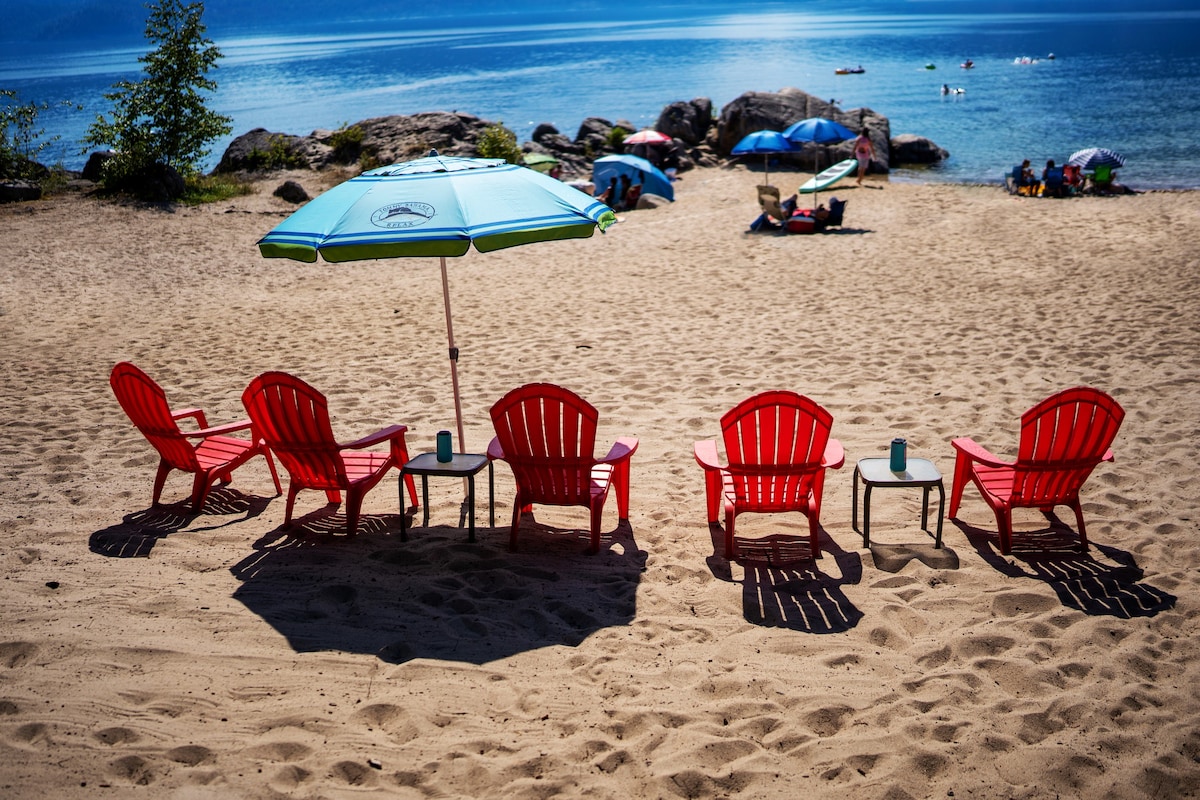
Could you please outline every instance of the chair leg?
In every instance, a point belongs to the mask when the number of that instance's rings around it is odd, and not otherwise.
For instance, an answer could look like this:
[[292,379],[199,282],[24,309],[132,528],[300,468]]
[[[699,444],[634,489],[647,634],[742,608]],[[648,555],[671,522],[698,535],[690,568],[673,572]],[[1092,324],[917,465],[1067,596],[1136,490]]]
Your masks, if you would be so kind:
[[1080,551],[1086,553],[1088,550],[1088,541],[1080,502],[1077,497],[1074,502],[1069,504],[1075,513],[1080,540]]
[[358,525],[360,517],[361,507],[364,497],[366,491],[358,491],[353,488],[347,490],[346,495],[347,533],[351,537],[356,535]]
[[161,493],[164,487],[166,479],[172,468],[166,460],[160,460],[153,487],[152,502],[152,506],[158,506],[160,501]]
[[725,551],[724,556],[726,560],[733,561],[737,556],[736,547],[734,537],[734,532],[736,512],[732,507],[727,506],[725,512]]
[[264,448],[262,453],[268,465],[269,469],[276,491],[276,497],[282,493],[282,489],[277,470],[270,452],[268,449]]
[[818,501],[814,497],[810,496],[810,509],[807,515],[810,529],[810,548],[813,560],[821,558],[819,542],[819,534],[820,530]]
[[705,470],[706,496],[707,501],[708,521],[714,523],[719,521],[719,510],[723,481],[722,473],[715,470]]
[[612,478],[617,495],[616,499],[620,519],[627,520],[629,516],[630,472],[630,464],[627,460],[614,466]]
[[948,516],[956,519],[965,486],[970,478],[970,459],[960,451],[956,456],[954,478],[950,501]]
[[590,510],[590,537],[589,554],[598,554],[600,547],[601,529],[603,513],[603,497],[592,502]]
[[1002,554],[1007,555],[1011,553],[1012,545],[1012,528],[1011,509],[1000,507],[994,510],[997,523],[1000,549]]
[[285,516],[283,526],[285,529],[290,527],[292,518],[295,500],[300,488],[293,482],[289,480],[288,495],[285,511]]
[[510,534],[509,550],[513,552],[517,552],[517,540],[521,517],[522,513],[531,508],[531,506],[522,506],[523,499],[519,491],[514,500],[512,523]]
[[214,481],[216,480],[217,476],[200,471],[196,473],[193,484],[192,501],[191,511],[194,515],[200,513],[209,494]]

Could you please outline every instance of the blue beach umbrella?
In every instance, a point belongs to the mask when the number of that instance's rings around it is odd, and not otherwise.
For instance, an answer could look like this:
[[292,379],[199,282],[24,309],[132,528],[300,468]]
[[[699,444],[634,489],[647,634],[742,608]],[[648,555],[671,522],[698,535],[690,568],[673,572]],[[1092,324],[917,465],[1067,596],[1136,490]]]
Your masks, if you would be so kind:
[[761,130],[749,134],[742,138],[731,150],[732,155],[762,154],[764,158],[764,182],[769,184],[769,172],[768,161],[770,155],[790,152],[794,151],[792,144],[782,133],[772,130]]
[[623,175],[628,176],[633,184],[642,183],[642,193],[655,194],[673,202],[674,198],[674,190],[669,178],[665,174],[646,159],[628,154],[617,154],[602,157],[593,161],[593,181],[597,189],[607,186],[611,178]]
[[1092,147],[1077,151],[1070,156],[1066,163],[1070,165],[1078,166],[1082,169],[1094,169],[1099,166],[1123,167],[1126,159],[1121,155],[1109,149]]
[[857,134],[839,123],[825,118],[815,117],[797,122],[785,129],[782,134],[791,142],[796,143],[813,142],[819,144],[831,144],[855,138]]
[[320,255],[327,262],[406,257],[439,257],[460,453],[465,451],[461,406],[456,366],[458,354],[453,335],[446,257],[463,256],[473,245],[480,253],[542,241],[590,237],[598,226],[602,232],[617,219],[610,208],[566,184],[541,173],[497,159],[443,157],[432,151],[428,157],[370,170],[319,195],[280,223],[257,243],[263,257],[280,257],[311,263]]

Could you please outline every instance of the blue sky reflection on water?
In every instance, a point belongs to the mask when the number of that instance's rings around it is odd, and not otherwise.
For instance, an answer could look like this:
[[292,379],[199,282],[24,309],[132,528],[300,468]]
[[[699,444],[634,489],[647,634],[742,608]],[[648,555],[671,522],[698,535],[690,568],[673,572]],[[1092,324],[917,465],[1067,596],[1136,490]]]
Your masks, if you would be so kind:
[[[931,180],[994,180],[1019,159],[1065,158],[1073,150],[1092,145],[1113,147],[1130,157],[1124,176],[1135,186],[1197,186],[1200,162],[1178,133],[1196,127],[1196,86],[1200,75],[1200,11],[1144,12],[955,14],[807,12],[771,5],[761,13],[670,12],[574,21],[505,15],[506,24],[450,26],[445,19],[374,29],[300,27],[223,36],[209,29],[225,55],[215,73],[220,88],[210,105],[234,118],[234,136],[256,127],[297,134],[376,116],[456,109],[503,122],[525,140],[537,124],[550,121],[571,137],[587,115],[651,125],[666,103],[705,95],[719,107],[747,90],[772,91],[791,85],[849,108],[868,107],[891,118],[892,132],[925,135],[952,152],[949,162],[918,175]],[[69,167],[82,164],[78,141],[97,112],[108,108],[101,95],[119,78],[136,78],[145,44],[112,50],[34,42],[0,56],[0,86],[19,89],[23,100],[82,102],[84,112],[50,111],[42,119],[49,132],[64,137],[53,153]],[[862,64],[863,75],[835,76],[834,68]],[[940,96],[941,83],[966,89],[963,95]],[[214,164],[232,136],[218,143],[208,166]],[[1040,59],[1032,65],[1013,64],[1020,55]],[[967,57],[977,64],[970,72],[957,67]]]

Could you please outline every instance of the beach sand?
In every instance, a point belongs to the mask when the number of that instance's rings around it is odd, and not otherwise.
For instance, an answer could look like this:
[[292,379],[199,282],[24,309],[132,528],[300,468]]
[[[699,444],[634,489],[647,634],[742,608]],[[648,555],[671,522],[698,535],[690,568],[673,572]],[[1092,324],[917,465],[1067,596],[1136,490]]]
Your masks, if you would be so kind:
[[[619,435],[636,435],[630,520],[622,524],[610,499],[600,555],[586,555],[586,511],[538,507],[514,554],[507,549],[513,479],[504,464],[496,469],[496,526],[481,501],[477,544],[458,526],[459,480],[431,479],[431,525],[400,541],[395,476],[367,496],[361,532],[351,540],[319,492],[301,492],[291,532],[262,458],[240,469],[199,516],[185,513],[191,478],[174,474],[159,509],[149,508],[157,457],[119,409],[106,381],[114,363],[130,359],[160,381],[174,407],[203,406],[214,425],[242,418],[240,392],[262,370],[286,369],[325,392],[341,440],[403,422],[414,454],[454,422],[438,266],[434,259],[311,265],[260,258],[254,242],[292,210],[269,191],[201,208],[157,209],[72,196],[0,208],[6,246],[0,280],[1,381],[0,798],[566,797],[1175,798],[1200,793],[1200,644],[1196,453],[1200,444],[1200,193],[1055,200],[1008,197],[999,187],[871,182],[825,192],[848,200],[844,229],[817,236],[747,235],[760,173],[739,167],[686,172],[671,207],[627,213],[603,236],[466,256],[449,263],[468,451],[482,452],[491,436],[488,407],[506,391],[531,380],[564,384],[599,407],[601,451]],[[1111,464],[1101,464],[1082,492],[1091,550],[999,555],[993,515],[972,486],[940,552],[920,527],[920,491],[876,491],[872,502],[872,551],[851,526],[851,473],[858,458],[883,455],[895,435],[952,479],[954,437],[968,435],[1003,456],[1015,450],[1019,414],[1053,392],[1081,383],[1109,391],[1127,411]],[[771,388],[794,389],[828,408],[848,462],[826,478],[821,559],[777,566],[728,564],[706,519],[703,476],[691,453],[694,440],[719,436],[718,417],[746,396]],[[803,517],[743,516],[739,536],[806,535]],[[1038,512],[1016,512],[1019,532],[1048,528]],[[808,176],[772,172],[785,193]],[[314,175],[297,176],[312,194],[322,189]]]

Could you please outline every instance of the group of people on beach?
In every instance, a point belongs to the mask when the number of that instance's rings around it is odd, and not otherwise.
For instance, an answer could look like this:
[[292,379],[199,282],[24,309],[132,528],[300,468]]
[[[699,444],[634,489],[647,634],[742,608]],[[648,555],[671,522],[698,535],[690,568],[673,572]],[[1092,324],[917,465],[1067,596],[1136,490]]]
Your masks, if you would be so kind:
[[638,183],[633,183],[629,175],[614,176],[610,178],[608,186],[597,194],[596,198],[601,202],[607,205],[615,211],[631,210],[636,208],[642,191],[644,179],[644,173],[639,170],[638,174],[639,178]]
[[1109,168],[1098,168],[1089,176],[1084,174],[1079,166],[1072,165],[1056,166],[1055,159],[1048,159],[1039,179],[1032,168],[1029,158],[1012,170],[1012,192],[1029,196],[1065,197],[1087,191],[1094,194],[1132,194],[1132,190],[1116,182],[1117,172]]

